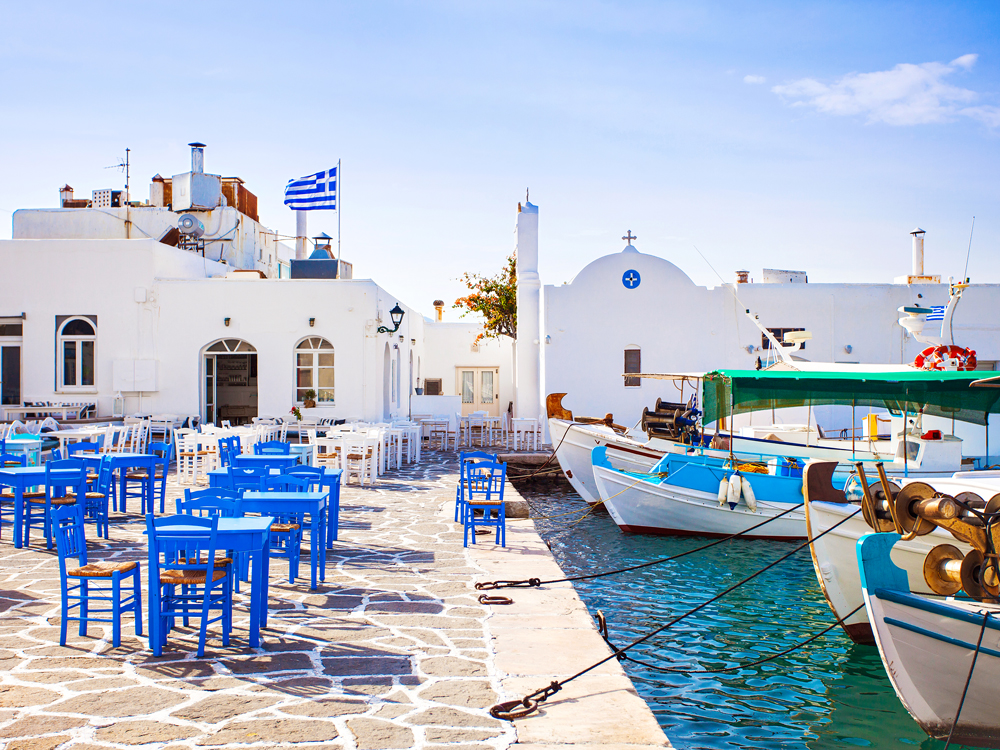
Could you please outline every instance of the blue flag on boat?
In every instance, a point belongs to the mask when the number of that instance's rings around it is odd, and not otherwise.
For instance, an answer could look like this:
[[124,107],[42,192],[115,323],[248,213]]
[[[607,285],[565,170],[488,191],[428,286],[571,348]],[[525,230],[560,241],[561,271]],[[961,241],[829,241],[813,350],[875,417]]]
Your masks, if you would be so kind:
[[333,168],[297,179],[290,180],[285,189],[285,196],[284,203],[294,210],[337,210],[337,193],[338,167]]
[[930,322],[935,321],[943,321],[946,308],[943,304],[942,306],[930,306],[931,312],[926,317],[926,321]]

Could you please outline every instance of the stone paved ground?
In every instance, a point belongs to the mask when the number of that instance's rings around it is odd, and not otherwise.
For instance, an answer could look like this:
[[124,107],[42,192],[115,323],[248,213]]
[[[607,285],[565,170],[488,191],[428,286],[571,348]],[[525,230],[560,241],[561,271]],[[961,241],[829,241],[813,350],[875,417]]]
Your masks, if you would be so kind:
[[[343,489],[340,540],[331,551],[326,582],[315,592],[308,591],[308,579],[288,586],[285,562],[272,562],[269,606],[271,614],[261,650],[247,648],[248,591],[237,597],[233,638],[229,649],[211,634],[205,659],[195,658],[196,629],[174,631],[161,659],[153,657],[126,617],[121,648],[110,646],[110,628],[92,624],[87,638],[76,635],[72,624],[67,648],[60,648],[57,559],[36,540],[30,550],[14,550],[7,526],[0,541],[0,740],[7,750],[35,750],[152,747],[181,748],[297,745],[364,750],[387,748],[506,748],[516,739],[513,726],[490,718],[487,709],[497,701],[500,683],[490,649],[489,610],[478,603],[471,583],[484,574],[462,548],[460,531],[440,508],[454,499],[455,455],[427,452],[421,465],[388,474],[374,489]],[[114,518],[110,542],[92,541],[91,559],[140,560],[146,573],[142,519],[134,514]],[[179,487],[170,485],[167,496],[177,496]]]

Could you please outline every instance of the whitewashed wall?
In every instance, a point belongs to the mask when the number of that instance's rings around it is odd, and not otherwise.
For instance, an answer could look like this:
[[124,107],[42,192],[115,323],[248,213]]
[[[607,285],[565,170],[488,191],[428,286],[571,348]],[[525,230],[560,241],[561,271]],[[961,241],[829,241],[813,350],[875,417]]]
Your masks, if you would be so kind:
[[[743,313],[749,307],[766,327],[803,327],[814,334],[800,356],[811,361],[887,363],[910,362],[924,346],[907,335],[897,323],[897,308],[905,304],[942,305],[948,301],[948,284],[912,286],[889,284],[743,284],[706,288],[695,285],[679,267],[661,258],[627,249],[598,259],[584,268],[570,284],[543,288],[543,393],[568,392],[563,404],[577,415],[600,416],[611,411],[619,423],[631,426],[637,422],[644,406],[653,407],[657,397],[674,401],[681,395],[670,382],[643,379],[641,387],[626,388],[622,377],[625,347],[640,346],[644,372],[682,372],[729,368],[754,368],[758,356],[765,358],[759,331]],[[1000,303],[1000,285],[986,284],[968,288],[953,317],[956,343],[976,349],[980,360],[1000,360],[1000,325],[995,313]],[[632,269],[642,278],[637,289],[627,289],[621,279]]]
[[[115,359],[155,359],[158,363],[158,391],[141,395],[127,394],[127,410],[183,414],[200,413],[204,399],[203,350],[221,338],[243,338],[258,351],[258,414],[277,416],[287,414],[294,402],[294,346],[306,336],[322,336],[334,344],[336,363],[335,405],[311,410],[320,417],[380,419],[409,413],[409,353],[425,358],[422,316],[400,302],[406,313],[397,334],[377,333],[378,321],[391,328],[388,310],[398,301],[371,281],[275,280],[222,277],[227,267],[151,240],[13,240],[0,242],[0,263],[6,271],[0,279],[0,316],[25,314],[22,350],[22,392],[24,400],[98,400],[100,415],[111,414],[113,401],[112,368]],[[56,391],[56,315],[96,315],[98,319],[96,386],[91,392],[64,393]],[[385,378],[384,351],[387,343],[394,357],[398,351],[400,387],[395,401],[386,405],[383,398]],[[146,302],[136,302],[135,289],[145,289]]]
[[423,365],[423,378],[440,378],[442,382],[442,395],[458,395],[456,371],[464,367],[495,367],[499,369],[498,395],[500,412],[504,412],[514,396],[512,358],[513,354],[512,339],[506,337],[480,340],[477,351],[473,351],[472,345],[482,329],[480,324],[469,322],[441,322],[425,320],[424,325],[426,348],[426,359]]

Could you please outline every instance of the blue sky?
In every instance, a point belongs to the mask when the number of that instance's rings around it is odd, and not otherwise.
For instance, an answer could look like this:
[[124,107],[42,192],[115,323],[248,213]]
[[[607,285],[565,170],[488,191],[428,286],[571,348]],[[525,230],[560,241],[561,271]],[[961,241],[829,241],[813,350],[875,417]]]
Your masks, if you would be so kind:
[[[975,281],[1000,283],[1000,33],[1000,6],[992,3],[605,3],[577,2],[366,2],[98,4],[6,4],[0,49],[3,116],[0,120],[0,236],[9,236],[9,212],[21,207],[55,206],[59,186],[69,181],[82,195],[123,181],[109,166],[132,148],[133,198],[147,198],[149,177],[188,170],[188,141],[205,141],[207,171],[241,176],[259,197],[262,223],[293,235],[295,218],[281,203],[285,181],[343,161],[343,252],[358,277],[371,277],[409,304],[430,313],[433,298],[457,298],[463,271],[495,272],[513,247],[515,212],[527,186],[540,210],[540,270],[544,284],[568,282],[588,261],[623,247],[620,237],[631,228],[640,249],[672,260],[701,285],[719,282],[695,245],[728,282],[739,267],[758,277],[762,266],[807,270],[811,281],[886,281],[909,271],[909,231],[918,224],[927,231],[927,272],[959,276],[963,271],[972,215],[977,217],[969,273]],[[336,215],[312,213],[309,233],[336,233]]]

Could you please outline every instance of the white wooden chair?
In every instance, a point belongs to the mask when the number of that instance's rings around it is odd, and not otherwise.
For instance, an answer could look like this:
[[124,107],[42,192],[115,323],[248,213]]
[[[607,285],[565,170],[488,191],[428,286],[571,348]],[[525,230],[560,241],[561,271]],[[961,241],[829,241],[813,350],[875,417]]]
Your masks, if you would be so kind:
[[343,443],[343,481],[346,485],[352,476],[356,476],[360,485],[364,486],[366,479],[369,485],[373,487],[377,474],[376,462],[377,458],[378,439],[370,438],[346,438]]

